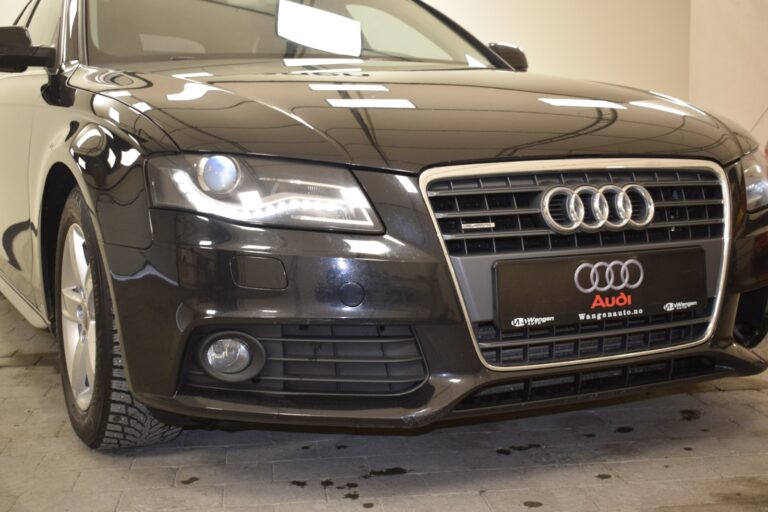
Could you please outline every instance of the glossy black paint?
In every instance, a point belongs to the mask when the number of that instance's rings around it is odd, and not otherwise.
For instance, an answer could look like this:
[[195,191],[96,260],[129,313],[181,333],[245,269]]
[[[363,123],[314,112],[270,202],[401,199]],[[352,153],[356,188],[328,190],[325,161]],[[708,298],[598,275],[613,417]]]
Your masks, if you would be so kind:
[[[180,62],[137,65],[129,72],[93,79],[100,72],[82,67],[75,72],[69,84],[96,90],[128,105],[139,105],[149,119],[160,125],[181,150],[266,155],[416,173],[430,166],[485,161],[577,157],[615,157],[632,156],[702,158],[728,165],[746,151],[725,123],[701,111],[640,90],[602,84],[588,83],[498,69],[410,69],[402,66],[360,65],[336,66],[328,73],[321,68],[288,68],[281,63]],[[340,98],[363,99],[404,99],[413,102],[415,109],[352,109],[332,107],[327,100]],[[328,82],[384,85],[389,92],[342,92],[313,91],[309,85]],[[540,100],[553,98],[600,100],[617,104],[622,108],[554,106]],[[181,79],[192,72],[210,75]]]
[[16,73],[23,72],[32,66],[48,68],[56,65],[56,49],[45,47],[33,47],[28,32],[23,27],[0,27],[0,71]]
[[508,63],[513,70],[520,72],[525,72],[529,70],[529,65],[527,57],[523,50],[517,46],[504,43],[490,43],[489,48]]
[[[728,167],[734,208],[731,265],[724,305],[716,337],[708,344],[675,355],[705,354],[721,360],[739,374],[757,373],[766,367],[762,346],[750,351],[732,342],[740,293],[768,286],[768,213],[749,214],[745,211],[741,171],[732,164],[757,144],[739,128],[685,104],[634,89],[516,73],[500,64],[498,69],[448,70],[367,65],[332,71],[319,66],[292,68],[280,63],[206,62],[132,65],[131,69],[115,70],[89,67],[83,53],[70,54],[82,31],[79,3],[64,14],[78,28],[63,35],[63,60],[52,74],[36,68],[20,74],[0,74],[0,147],[4,156],[0,205],[3,254],[0,260],[0,275],[29,309],[26,316],[41,327],[51,320],[50,251],[58,220],[57,206],[73,185],[81,188],[94,218],[101,252],[107,264],[131,389],[141,401],[160,411],[204,419],[415,427],[449,416],[455,404],[478,387],[510,379],[511,375],[485,369],[474,350],[439,241],[418,188],[417,175],[426,168],[452,163],[591,157],[657,157],[702,158]],[[179,373],[188,336],[197,326],[279,321],[413,324],[428,363],[431,379],[415,393],[399,398],[366,399],[266,398],[258,403],[178,394]],[[388,229],[385,236],[335,234],[243,226],[188,213],[151,208],[143,166],[148,156],[181,151],[238,153],[342,164],[352,169]],[[339,109],[326,102],[345,93],[314,92],[308,85],[327,82],[385,84],[387,93],[351,93],[350,98],[395,98],[412,100],[415,109]],[[258,290],[237,285],[231,275],[231,259],[242,256],[280,259],[286,270],[287,287]],[[555,107],[540,98],[579,98],[612,102],[624,108]],[[365,290],[364,300],[357,308],[344,304],[338,291],[347,283],[359,283]],[[563,373],[562,369],[515,372],[515,377]],[[666,356],[637,356],[636,361],[654,361]]]

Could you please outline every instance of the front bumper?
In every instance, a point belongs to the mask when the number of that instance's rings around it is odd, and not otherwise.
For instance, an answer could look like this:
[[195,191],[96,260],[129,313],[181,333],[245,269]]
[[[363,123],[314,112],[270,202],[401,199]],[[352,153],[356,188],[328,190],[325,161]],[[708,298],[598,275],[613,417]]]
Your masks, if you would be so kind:
[[[733,220],[730,264],[719,318],[713,338],[704,344],[668,353],[636,356],[620,361],[605,361],[561,367],[510,372],[493,371],[481,362],[466,323],[459,297],[435,229],[415,178],[365,171],[356,174],[388,229],[385,236],[319,233],[246,227],[188,213],[159,210],[150,211],[153,240],[148,248],[139,249],[113,242],[104,245],[121,333],[130,387],[136,398],[157,411],[206,421],[384,427],[420,427],[446,418],[541,407],[614,395],[671,381],[685,381],[762,372],[767,366],[761,347],[744,348],[732,336],[739,312],[742,293],[768,287],[768,250],[765,214],[749,215],[741,208],[739,175],[731,169]],[[396,396],[336,396],[263,394],[253,395],[190,392],[184,385],[182,376],[195,331],[220,327],[286,324],[409,326],[418,339],[429,377],[412,391]],[[625,372],[626,382],[598,389],[579,386],[533,400],[498,401],[479,407],[464,406],[479,392],[502,384],[579,381],[584,371],[594,374],[605,371]],[[273,279],[263,288],[238,285],[233,277],[232,261],[243,254],[280,260],[288,282]],[[632,368],[668,364],[667,376],[631,382]],[[346,305],[342,289],[347,283],[357,283],[366,291],[360,306]],[[708,361],[700,371],[675,373],[673,361],[704,361]]]

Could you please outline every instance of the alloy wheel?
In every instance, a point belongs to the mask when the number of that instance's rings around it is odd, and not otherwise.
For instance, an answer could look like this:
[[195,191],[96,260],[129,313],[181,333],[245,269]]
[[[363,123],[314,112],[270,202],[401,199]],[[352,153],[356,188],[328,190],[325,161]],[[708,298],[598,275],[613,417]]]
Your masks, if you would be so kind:
[[64,244],[61,266],[61,325],[65,359],[69,382],[78,408],[83,411],[88,409],[92,401],[96,359],[96,317],[94,303],[94,287],[92,271],[85,250],[85,237],[79,224],[72,224],[68,230]]

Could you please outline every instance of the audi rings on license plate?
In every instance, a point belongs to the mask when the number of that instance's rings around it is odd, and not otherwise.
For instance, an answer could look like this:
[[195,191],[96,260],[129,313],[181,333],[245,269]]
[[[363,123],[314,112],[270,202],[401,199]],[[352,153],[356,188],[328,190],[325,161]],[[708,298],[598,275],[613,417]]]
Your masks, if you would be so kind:
[[678,311],[695,310],[706,306],[708,298],[705,252],[700,248],[681,249],[614,254],[585,257],[561,257],[530,260],[497,262],[495,266],[496,306],[496,322],[499,329],[506,330],[533,327],[543,327]]

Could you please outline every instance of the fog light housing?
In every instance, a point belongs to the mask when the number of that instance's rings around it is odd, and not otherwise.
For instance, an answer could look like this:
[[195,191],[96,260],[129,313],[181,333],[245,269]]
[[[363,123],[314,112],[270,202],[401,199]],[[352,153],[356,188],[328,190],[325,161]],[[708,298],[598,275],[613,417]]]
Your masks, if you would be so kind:
[[266,353],[261,343],[251,336],[240,332],[220,332],[209,336],[202,341],[198,353],[198,361],[206,374],[215,379],[225,382],[243,382],[254,378],[261,372],[266,362]]

